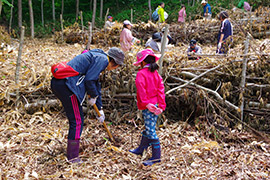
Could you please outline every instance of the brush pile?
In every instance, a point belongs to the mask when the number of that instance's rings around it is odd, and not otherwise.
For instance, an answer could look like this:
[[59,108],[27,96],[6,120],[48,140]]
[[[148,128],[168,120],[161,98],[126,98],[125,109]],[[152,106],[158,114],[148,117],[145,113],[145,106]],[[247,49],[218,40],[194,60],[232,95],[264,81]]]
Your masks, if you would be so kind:
[[[232,23],[234,27],[234,45],[243,43],[243,36],[245,36],[248,30],[255,38],[269,37],[270,33],[270,8],[262,7],[257,9],[253,12],[245,12],[239,9],[232,10],[228,11]],[[203,19],[199,19],[181,24],[171,24],[169,29],[171,37],[173,38],[176,44],[185,43],[192,39],[195,39],[202,44],[216,43],[216,39],[220,28],[220,21],[216,18],[212,18],[211,20]],[[124,24],[115,21],[115,25],[109,30],[100,29],[93,31],[92,40],[92,44],[97,44],[101,46],[101,47],[105,45],[112,46],[119,46],[119,38]],[[151,37],[153,33],[161,31],[165,24],[159,26],[149,20],[148,23],[141,22],[133,25],[132,31],[134,36],[142,40],[142,45]],[[77,23],[73,24],[75,25],[69,27],[64,30],[64,41],[68,43],[87,43],[87,37],[89,33],[86,31],[82,32],[82,31]],[[57,31],[56,36],[57,42],[60,42],[61,37],[61,33]]]

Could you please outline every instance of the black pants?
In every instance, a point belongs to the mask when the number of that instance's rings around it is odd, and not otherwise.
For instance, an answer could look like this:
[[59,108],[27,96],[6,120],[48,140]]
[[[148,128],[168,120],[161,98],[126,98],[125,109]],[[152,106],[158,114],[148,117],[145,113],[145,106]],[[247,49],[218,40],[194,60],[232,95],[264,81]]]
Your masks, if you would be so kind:
[[69,121],[69,128],[68,139],[72,140],[76,140],[80,139],[83,127],[84,119],[82,108],[75,94],[71,91],[69,89],[65,83],[67,79],[55,79],[54,77],[51,81],[51,89],[58,99],[59,98],[62,103],[63,106]]

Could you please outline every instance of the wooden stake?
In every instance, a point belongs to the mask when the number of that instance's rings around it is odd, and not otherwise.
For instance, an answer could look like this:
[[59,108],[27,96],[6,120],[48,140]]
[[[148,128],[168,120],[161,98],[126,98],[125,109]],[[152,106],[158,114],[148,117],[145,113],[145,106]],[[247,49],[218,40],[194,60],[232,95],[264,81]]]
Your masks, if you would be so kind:
[[86,48],[88,51],[90,48],[90,47],[92,36],[92,29],[91,22],[88,22],[88,27],[89,31],[88,42]]
[[17,86],[16,93],[16,101],[15,103],[17,108],[18,104],[18,101],[20,97],[19,92],[20,94],[19,85],[19,75],[21,63],[22,47],[23,49],[24,36],[25,28],[23,25],[21,28],[20,41],[18,55],[16,66],[15,77],[15,85]]
[[[246,90],[244,90],[246,82],[246,76],[247,64],[248,58],[246,57],[244,57],[242,71],[242,76],[240,84],[240,103],[241,101],[240,108],[240,117],[241,121],[243,121],[244,115],[244,91]],[[245,47],[244,54],[247,54],[249,49],[249,43],[250,37],[248,33],[247,38],[245,42]]]
[[162,75],[162,71],[163,59],[165,51],[167,40],[168,30],[169,26],[170,25],[166,24],[165,29],[165,31],[163,35],[162,34],[162,39],[161,44],[162,42],[161,47],[161,56],[159,60],[159,71],[158,71],[160,75]]
[[82,31],[84,31],[83,19],[83,15],[82,11],[80,11],[80,15],[81,21]]
[[133,21],[133,9],[131,9],[131,24]]

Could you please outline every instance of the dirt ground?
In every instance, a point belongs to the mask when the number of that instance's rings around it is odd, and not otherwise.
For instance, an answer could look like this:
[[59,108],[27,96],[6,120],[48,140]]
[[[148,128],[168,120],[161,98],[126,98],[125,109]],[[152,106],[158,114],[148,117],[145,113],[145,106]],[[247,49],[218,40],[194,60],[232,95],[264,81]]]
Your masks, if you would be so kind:
[[[114,144],[110,142],[105,130],[95,119],[85,118],[85,124],[81,140],[80,156],[83,160],[83,164],[70,164],[65,157],[68,128],[68,122],[63,111],[39,111],[31,115],[25,113],[1,103],[0,130],[1,134],[0,141],[0,179],[121,179],[125,180],[132,179],[198,179],[202,180],[217,179],[270,179],[270,144],[261,141],[252,134],[243,130],[229,129],[229,136],[225,139],[221,139],[216,135],[210,136],[205,134],[206,130],[201,130],[197,127],[181,122],[164,121],[158,128],[157,133],[160,139],[162,151],[162,162],[150,167],[143,167],[142,162],[151,156],[151,148],[141,157],[132,154],[127,151],[135,147],[139,144],[140,134],[144,127],[141,121],[135,122],[127,121],[119,125],[113,124],[114,119],[107,120],[108,127],[118,143]],[[28,40],[25,44],[22,65],[43,72],[46,77],[42,86],[48,88],[50,73],[48,68],[55,61],[71,59],[82,51],[83,46],[78,44],[71,45],[65,44],[61,45],[46,41],[37,40],[33,41]],[[0,61],[1,69],[6,68],[1,77],[1,94],[5,93],[9,87],[14,86],[11,81],[17,56],[16,50]],[[22,70],[22,74],[28,73],[26,68]],[[32,89],[25,84],[24,90]]]

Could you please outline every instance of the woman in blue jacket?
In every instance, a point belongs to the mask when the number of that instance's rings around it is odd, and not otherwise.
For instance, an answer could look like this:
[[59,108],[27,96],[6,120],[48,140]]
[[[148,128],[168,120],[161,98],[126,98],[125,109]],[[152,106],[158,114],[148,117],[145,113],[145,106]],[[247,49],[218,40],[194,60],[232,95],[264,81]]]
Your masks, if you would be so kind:
[[68,77],[64,79],[60,79],[52,78],[51,83],[51,87],[54,94],[59,98],[63,105],[67,116],[69,121],[69,128],[67,148],[67,157],[69,161],[73,163],[77,163],[81,162],[79,155],[79,144],[83,126],[84,118],[83,116],[82,105],[85,99],[86,99],[88,94],[91,98],[89,100],[89,104],[92,105],[96,104],[100,112],[101,116],[96,118],[101,122],[105,121],[105,116],[102,109],[101,92],[101,88],[99,80],[99,76],[102,71],[107,70],[109,71],[115,69],[120,65],[123,65],[124,59],[124,55],[123,51],[118,48],[114,47],[109,50],[107,55],[102,49],[94,49],[82,54],[77,56],[66,64],[69,65],[75,70],[80,73],[78,76]]

